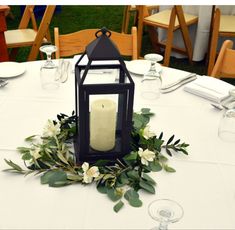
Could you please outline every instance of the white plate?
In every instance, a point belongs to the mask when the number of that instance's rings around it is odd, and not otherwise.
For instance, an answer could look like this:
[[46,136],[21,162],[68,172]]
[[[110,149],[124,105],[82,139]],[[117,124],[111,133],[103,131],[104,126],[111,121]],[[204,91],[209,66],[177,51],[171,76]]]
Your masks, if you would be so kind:
[[[128,71],[134,74],[140,75],[144,75],[150,68],[151,62],[147,60],[131,60],[133,61],[125,62],[126,64],[126,68],[127,66]],[[161,69],[161,65],[157,63],[156,64],[156,69],[159,70]]]
[[24,73],[26,69],[25,66],[26,65],[22,63],[12,62],[1,62],[0,65],[0,78],[10,78],[18,76]]

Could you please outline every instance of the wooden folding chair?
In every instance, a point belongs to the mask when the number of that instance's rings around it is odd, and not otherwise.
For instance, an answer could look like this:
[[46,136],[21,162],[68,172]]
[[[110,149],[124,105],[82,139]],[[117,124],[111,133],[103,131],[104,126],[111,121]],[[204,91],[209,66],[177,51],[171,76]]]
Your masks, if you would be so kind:
[[[173,6],[171,10],[168,9],[149,16],[147,11],[146,6],[138,6],[139,17],[138,24],[138,56],[140,56],[142,40],[143,29],[144,25],[147,25],[151,41],[156,52],[160,52],[160,47],[165,47],[164,61],[163,66],[168,66],[169,65],[171,50],[173,50],[182,54],[186,54],[188,57],[190,62],[192,62],[192,58],[193,52],[192,46],[188,30],[188,26],[195,24],[199,21],[197,16],[184,13],[182,7],[183,6]],[[173,46],[173,37],[174,31],[179,29],[181,30],[185,46],[186,49],[181,48]],[[167,37],[165,42],[160,42],[158,39],[158,35],[156,31],[157,27],[167,30]]]
[[[70,56],[84,52],[87,45],[96,38],[95,33],[100,29],[87,29],[78,31],[73,33],[60,35],[59,33],[59,29],[56,27],[54,30],[55,45],[57,46],[56,57],[57,59],[61,57],[66,57]],[[111,31],[111,39],[117,46],[122,56],[131,56],[133,60],[134,59],[137,59],[137,31],[136,27],[132,27],[132,33],[130,34],[119,33],[117,32]]]
[[219,53],[218,57],[214,66],[212,70],[211,76],[218,78],[222,77],[229,78],[235,78],[235,51],[233,48],[233,41],[229,40],[225,40],[223,44]]
[[[123,19],[121,32],[124,33],[128,33],[128,29],[130,21],[131,15],[133,15],[133,25],[136,26],[137,26],[138,14],[138,8],[134,5],[126,5],[125,7],[124,5],[123,15]],[[157,5],[147,5],[147,9],[150,15],[153,10],[155,11],[159,11],[159,6]]]
[[[25,9],[21,20],[18,29],[14,30],[9,30],[5,31],[5,35],[6,43],[8,48],[13,48],[11,51],[11,59],[14,59],[17,53],[17,49],[14,48],[17,48],[22,47],[31,46],[31,49],[27,60],[30,61],[36,60],[39,51],[39,47],[43,44],[41,43],[51,42],[51,39],[49,31],[49,26],[56,7],[57,6],[47,6],[43,16],[40,24],[38,28],[37,29],[37,25],[33,10],[34,10],[34,6],[32,5],[28,5]],[[34,28],[28,28],[28,26],[31,19],[32,23],[32,27]]]
[[220,37],[235,37],[235,15],[221,15],[220,9],[218,8],[216,8],[214,13],[214,17],[212,27],[212,32],[210,45],[209,54],[208,73],[208,75],[211,75],[215,62],[217,53],[218,39]]

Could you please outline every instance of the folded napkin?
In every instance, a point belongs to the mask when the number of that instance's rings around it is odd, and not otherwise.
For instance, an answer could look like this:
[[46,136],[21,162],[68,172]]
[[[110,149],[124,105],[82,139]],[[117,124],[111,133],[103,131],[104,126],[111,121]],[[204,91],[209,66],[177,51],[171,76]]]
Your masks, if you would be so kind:
[[233,88],[234,88],[234,86],[226,82],[220,80],[213,77],[205,76],[199,76],[196,80],[188,84],[184,87],[184,90],[188,92],[207,99],[218,103],[229,95],[229,90]]

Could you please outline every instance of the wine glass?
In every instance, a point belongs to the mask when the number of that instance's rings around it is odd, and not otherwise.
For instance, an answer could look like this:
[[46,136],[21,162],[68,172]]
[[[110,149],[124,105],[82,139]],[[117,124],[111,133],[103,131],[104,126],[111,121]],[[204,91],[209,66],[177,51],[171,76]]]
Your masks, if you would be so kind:
[[40,71],[40,75],[42,87],[43,89],[52,90],[59,88],[60,83],[60,79],[58,76],[58,66],[54,64],[51,58],[52,53],[56,51],[57,49],[57,47],[53,45],[45,45],[40,47],[40,51],[46,53],[47,59],[45,63],[41,66]]
[[160,94],[160,91],[162,83],[161,75],[161,71],[157,71],[156,66],[156,62],[158,62],[162,60],[163,58],[161,55],[152,53],[144,56],[144,59],[147,60],[151,61],[151,65],[150,68],[147,73],[145,73],[141,81],[141,94],[143,98],[148,99],[154,99],[159,98]]
[[235,107],[224,111],[224,113],[221,119],[219,124],[218,135],[223,141],[231,142],[235,142]]
[[176,202],[172,200],[168,199],[157,199],[159,200],[155,200],[149,204],[148,208],[148,212],[151,217],[152,218],[157,221],[159,222],[159,226],[152,229],[159,230],[167,230],[168,228],[168,224],[170,223],[174,223],[180,220],[183,216],[184,212],[182,206],[180,205]]

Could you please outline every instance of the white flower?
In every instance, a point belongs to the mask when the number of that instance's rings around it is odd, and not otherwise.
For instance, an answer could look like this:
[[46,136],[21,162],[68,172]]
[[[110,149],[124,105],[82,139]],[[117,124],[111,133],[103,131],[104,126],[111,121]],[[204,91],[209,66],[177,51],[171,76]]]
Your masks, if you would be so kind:
[[91,166],[93,167],[89,168],[89,163],[85,162],[84,162],[82,166],[83,172],[84,170],[83,177],[83,181],[86,183],[91,183],[93,178],[94,178],[98,177],[100,173],[99,174],[99,170],[97,166]]
[[46,137],[53,137],[59,134],[60,132],[60,123],[57,123],[55,126],[52,120],[48,120],[48,122],[45,126],[43,130],[43,136]]
[[36,159],[40,158],[41,156],[39,152],[40,152],[40,148],[38,147],[31,149],[30,152],[31,156],[32,156]]
[[149,162],[153,161],[155,157],[155,153],[154,152],[147,149],[144,150],[144,152],[142,148],[139,148],[138,154],[141,158],[141,162],[143,165],[147,165],[148,167],[148,162]]
[[146,139],[148,139],[156,135],[154,134],[156,133],[154,133],[150,131],[150,127],[148,126],[146,126],[143,131],[143,137]]

